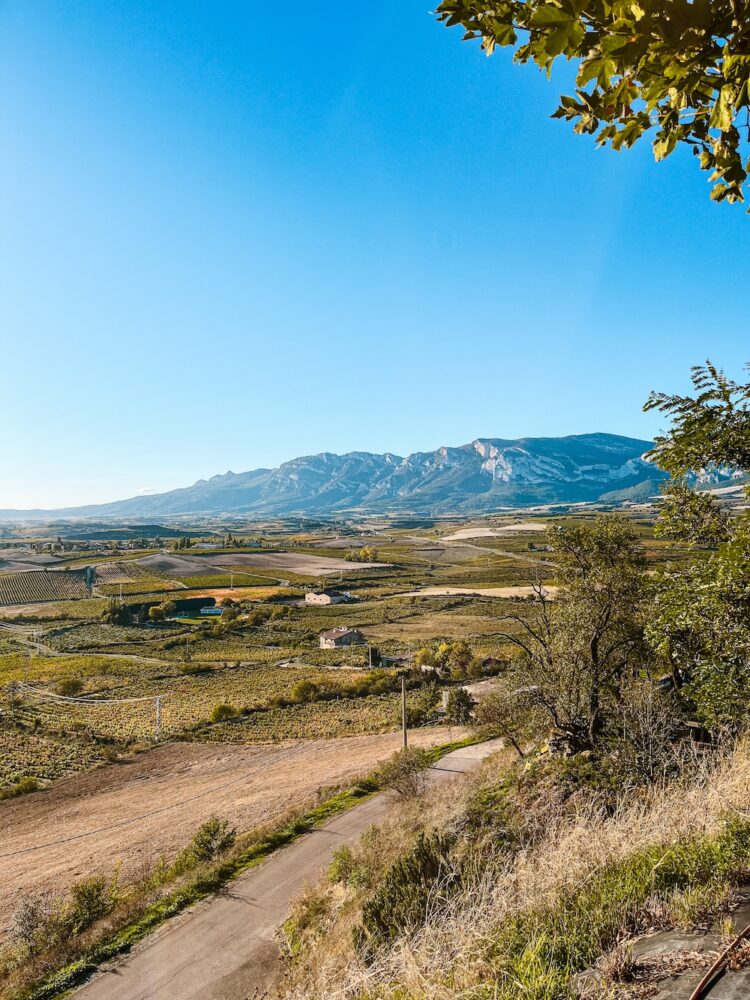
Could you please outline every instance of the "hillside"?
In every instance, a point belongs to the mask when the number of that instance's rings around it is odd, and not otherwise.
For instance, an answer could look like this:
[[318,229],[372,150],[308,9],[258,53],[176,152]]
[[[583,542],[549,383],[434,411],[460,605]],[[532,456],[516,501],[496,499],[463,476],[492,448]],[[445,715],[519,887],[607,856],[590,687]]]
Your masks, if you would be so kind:
[[230,472],[166,493],[59,511],[26,511],[0,510],[0,519],[27,519],[63,514],[74,517],[162,517],[171,515],[240,513],[268,515],[308,514],[412,512],[426,514],[481,513],[499,508],[545,503],[592,501],[612,492],[628,490],[650,480],[657,481],[664,476],[642,457],[652,444],[647,441],[600,433],[555,438],[479,439],[459,447],[443,447],[431,452],[419,452],[406,456],[354,452],[343,455],[326,453],[294,459],[275,469],[260,469],[237,474]]

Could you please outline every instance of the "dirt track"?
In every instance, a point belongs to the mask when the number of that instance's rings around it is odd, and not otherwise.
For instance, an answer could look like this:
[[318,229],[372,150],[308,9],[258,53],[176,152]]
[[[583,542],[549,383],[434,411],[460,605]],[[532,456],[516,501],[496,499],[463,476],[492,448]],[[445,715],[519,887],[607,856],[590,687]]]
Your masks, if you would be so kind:
[[[312,832],[231,883],[222,894],[195,906],[164,926],[120,961],[113,964],[73,995],[81,1000],[246,1000],[265,994],[282,973],[281,957],[275,933],[287,914],[291,900],[327,866],[336,847],[354,840],[371,824],[381,822],[388,810],[388,797],[380,795],[333,819],[321,829]],[[500,749],[500,740],[456,751],[435,764],[427,774],[431,785],[460,781],[462,775],[478,766],[490,753]]]
[[[189,841],[197,826],[214,813],[229,819],[240,830],[249,830],[282,816],[289,808],[309,802],[320,786],[348,782],[366,772],[400,745],[399,733],[334,740],[305,741],[269,746],[173,744],[139,755],[130,762],[110,765],[57,783],[48,790],[0,803],[0,938],[4,935],[20,895],[43,888],[61,891],[78,879],[99,871],[111,872],[116,861],[122,861],[124,876],[140,873],[163,853],[171,857]],[[459,729],[417,730],[411,735],[414,744],[429,745],[459,737]]]

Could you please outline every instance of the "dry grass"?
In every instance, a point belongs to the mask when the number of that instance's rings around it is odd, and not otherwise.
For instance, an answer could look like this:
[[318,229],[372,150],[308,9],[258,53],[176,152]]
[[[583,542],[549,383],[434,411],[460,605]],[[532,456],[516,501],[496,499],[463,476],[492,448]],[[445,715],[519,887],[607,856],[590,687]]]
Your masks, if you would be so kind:
[[[705,764],[682,786],[653,788],[635,800],[624,801],[611,818],[591,800],[572,813],[546,816],[546,831],[531,847],[514,854],[508,852],[484,853],[481,865],[459,892],[432,910],[424,926],[413,936],[399,938],[391,949],[380,952],[370,965],[359,960],[352,946],[352,930],[359,916],[359,909],[345,898],[336,900],[337,912],[325,924],[325,940],[306,952],[285,995],[289,1000],[342,1000],[353,997],[398,1000],[447,1000],[494,997],[490,984],[497,979],[496,948],[502,926],[520,913],[554,903],[562,891],[586,885],[608,869],[651,847],[687,842],[690,838],[716,835],[728,814],[747,820],[750,809],[750,748],[743,746],[712,769]],[[408,843],[417,825],[449,827],[460,822],[463,803],[454,790],[443,789],[421,807],[412,805],[392,820],[379,836],[378,851],[392,858]],[[646,926],[662,926],[675,921],[663,899],[641,914]],[[488,779],[476,777],[468,786]]]

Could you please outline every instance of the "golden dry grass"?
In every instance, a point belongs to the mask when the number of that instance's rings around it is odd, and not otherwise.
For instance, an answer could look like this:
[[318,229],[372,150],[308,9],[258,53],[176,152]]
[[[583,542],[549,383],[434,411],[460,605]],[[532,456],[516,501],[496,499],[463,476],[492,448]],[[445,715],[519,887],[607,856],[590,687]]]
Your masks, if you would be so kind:
[[[338,887],[332,893],[335,916],[329,918],[324,939],[316,948],[305,951],[305,965],[295,970],[291,984],[282,995],[288,1000],[338,1000],[377,997],[383,1000],[448,1000],[493,995],[482,991],[495,978],[490,951],[503,923],[516,914],[552,902],[562,890],[579,886],[609,867],[646,848],[683,842],[692,837],[717,834],[727,816],[750,817],[750,747],[743,745],[714,768],[699,768],[689,784],[655,787],[635,800],[624,801],[613,817],[607,817],[591,803],[572,815],[546,818],[546,830],[533,847],[518,853],[484,854],[482,867],[448,903],[436,906],[416,936],[401,938],[368,966],[358,959],[352,947],[352,929],[359,919],[359,909],[347,904],[346,893]],[[464,798],[448,786],[433,793],[416,816],[411,805],[390,819],[382,833],[379,850],[397,856],[417,825],[448,827],[460,821]],[[469,780],[469,787],[487,779],[486,773]],[[499,766],[489,761],[484,770]],[[336,892],[344,895],[337,903]]]

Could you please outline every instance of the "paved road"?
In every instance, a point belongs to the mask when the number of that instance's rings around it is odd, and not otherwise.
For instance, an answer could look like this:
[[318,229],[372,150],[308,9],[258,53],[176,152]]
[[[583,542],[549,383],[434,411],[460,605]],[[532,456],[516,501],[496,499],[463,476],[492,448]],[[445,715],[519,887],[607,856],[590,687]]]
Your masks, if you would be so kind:
[[[387,798],[379,795],[329,822],[229,884],[223,894],[199,905],[171,921],[119,963],[106,968],[73,995],[79,1000],[247,1000],[272,985],[281,972],[281,956],[274,936],[287,915],[292,898],[327,866],[335,849],[343,843],[357,838],[367,827],[382,820],[388,808]],[[431,769],[430,782],[437,784],[470,770],[502,745],[498,740],[449,753]]]

